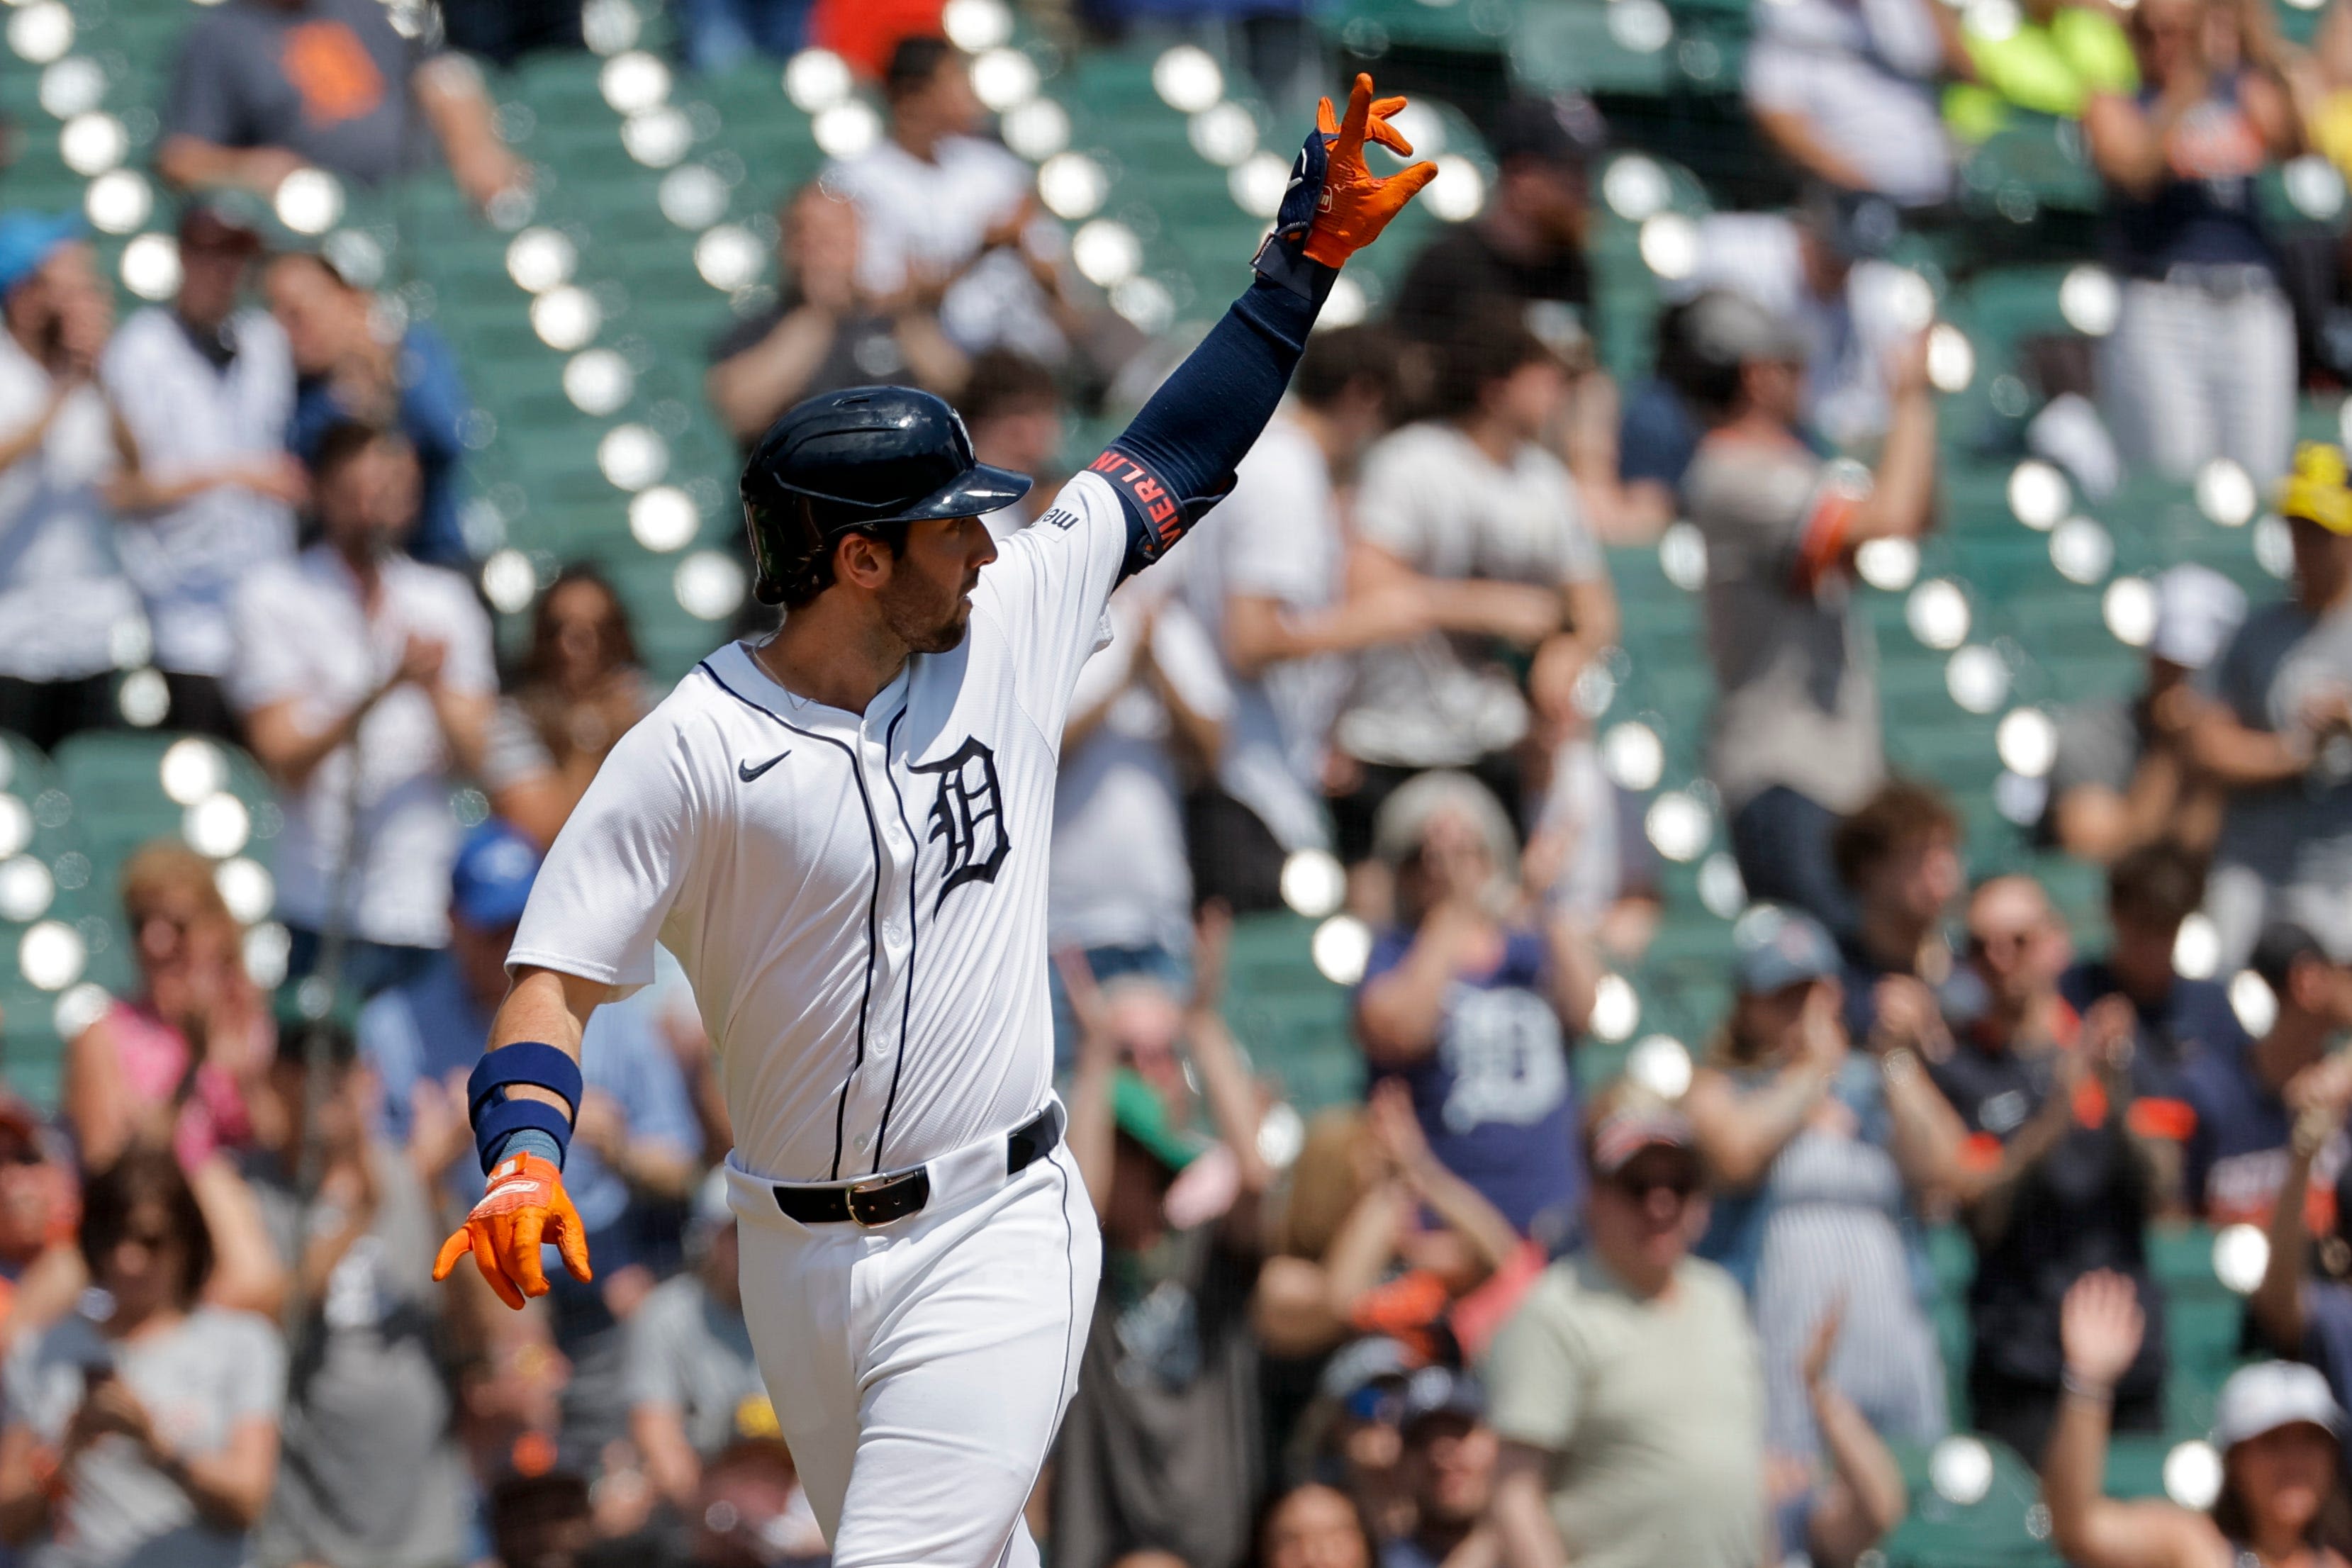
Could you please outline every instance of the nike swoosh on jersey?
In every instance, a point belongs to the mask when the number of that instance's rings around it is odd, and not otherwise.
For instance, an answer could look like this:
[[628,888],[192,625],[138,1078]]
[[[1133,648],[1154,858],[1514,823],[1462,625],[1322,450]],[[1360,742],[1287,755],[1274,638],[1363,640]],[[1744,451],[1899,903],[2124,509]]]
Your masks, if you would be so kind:
[[748,760],[739,761],[738,768],[739,779],[747,784],[755,781],[775,766],[790,754],[790,749],[754,767]]

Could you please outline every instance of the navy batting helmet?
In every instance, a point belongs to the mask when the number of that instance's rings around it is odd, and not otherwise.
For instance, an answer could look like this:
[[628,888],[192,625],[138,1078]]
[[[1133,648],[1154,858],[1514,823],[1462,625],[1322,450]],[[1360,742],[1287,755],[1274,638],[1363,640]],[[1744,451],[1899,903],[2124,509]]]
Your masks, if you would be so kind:
[[830,584],[833,546],[844,536],[910,521],[984,514],[1013,502],[1031,488],[1028,477],[977,462],[963,420],[946,402],[931,394],[896,385],[846,389],[805,400],[782,415],[754,447],[743,470],[740,488],[759,599],[764,603],[803,602]]

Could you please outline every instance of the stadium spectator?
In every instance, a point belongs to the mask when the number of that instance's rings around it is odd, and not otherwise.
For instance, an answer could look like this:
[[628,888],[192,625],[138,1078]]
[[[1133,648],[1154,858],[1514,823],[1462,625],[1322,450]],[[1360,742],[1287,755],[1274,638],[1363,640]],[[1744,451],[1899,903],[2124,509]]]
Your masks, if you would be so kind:
[[289,174],[311,164],[362,185],[379,185],[415,169],[431,137],[459,190],[479,209],[527,180],[528,172],[503,142],[480,71],[468,58],[400,35],[385,10],[364,0],[237,0],[194,23],[182,38],[163,116],[155,166],[165,181],[184,188],[236,186],[270,198]]
[[1599,1103],[1583,1147],[1593,1177],[1582,1246],[1547,1269],[1498,1336],[1480,1371],[1491,1398],[1488,1419],[1503,1441],[1492,1510],[1504,1568],[1537,1568],[1567,1561],[1597,1568],[1754,1568],[1766,1540],[1763,1436],[1765,1394],[1757,1345],[1737,1283],[1716,1266],[1689,1256],[1690,1240],[1706,1222],[1700,1164],[1686,1121],[1627,1088]]
[[[2347,1100],[2352,1100],[2352,1073],[2339,1056],[2290,1080],[2283,1092],[2293,1116],[2266,1228],[2269,1244],[2263,1278],[2247,1301],[2249,1330],[2276,1353],[2294,1357],[2320,1368],[2339,1400],[2352,1385],[2352,1284],[2329,1259],[2352,1241],[2352,1194],[2342,1191],[2345,1168],[2345,1118]],[[2331,1166],[2336,1174],[2332,1182],[2321,1173]]]
[[72,1310],[89,1279],[75,1243],[74,1231],[79,1211],[77,1176],[69,1151],[22,1100],[0,1088],[0,1361]]
[[689,1268],[657,1285],[629,1321],[626,1369],[630,1435],[655,1488],[672,1506],[689,1512],[705,1482],[705,1468],[740,1439],[774,1435],[774,1416],[755,1361],[742,1308],[735,1218],[727,1205],[725,1175],[715,1172],[698,1189],[688,1239]]
[[2252,9],[2205,0],[2159,0],[2123,19],[2137,57],[2139,89],[2093,95],[2082,119],[2089,154],[2107,186],[2109,265],[2124,278],[2120,316],[2099,347],[2098,387],[2118,448],[2128,462],[2186,479],[2214,456],[2229,457],[2265,488],[2284,472],[2294,435],[2297,369],[2294,322],[2260,212],[2256,184],[2265,169],[2301,152],[2302,134],[2286,86],[2275,67],[2267,27],[2247,25]]
[[1053,251],[1060,248],[1059,230],[1036,206],[1030,167],[1004,148],[975,134],[982,110],[971,84],[971,60],[942,37],[914,36],[896,45],[882,83],[888,111],[888,132],[867,151],[827,168],[824,183],[855,201],[862,220],[856,281],[873,298],[938,293],[938,318],[948,337],[967,353],[1002,345],[1057,364],[1067,351],[1073,321],[1062,300]]
[[1254,1296],[1252,1317],[1261,1344],[1271,1356],[1304,1358],[1333,1352],[1359,1332],[1378,1332],[1414,1362],[1443,1363],[1482,1350],[1496,1317],[1540,1264],[1541,1249],[1523,1240],[1500,1211],[1433,1157],[1402,1083],[1391,1079],[1374,1086],[1366,1110],[1333,1108],[1315,1118],[1291,1170]]
[[593,564],[576,563],[562,570],[534,607],[530,641],[513,689],[500,699],[489,722],[481,774],[495,815],[512,824],[543,849],[551,843],[613,746],[652,706],[627,612],[610,583]]
[[[1157,981],[1172,1020],[1175,992],[1184,986],[1193,936],[1193,899],[1183,837],[1181,772],[1215,756],[1231,700],[1209,637],[1168,584],[1144,579],[1121,585],[1106,613],[1113,630],[1112,643],[1087,663],[1072,690],[1062,737],[1060,782],[1055,797],[1046,931],[1052,950],[1081,952],[1093,976],[1106,983],[1137,974]],[[1066,1059],[1075,1042],[1067,1015],[1056,1019],[1059,1051]]]
[[867,221],[847,194],[828,179],[800,186],[780,210],[777,259],[780,298],[773,306],[736,321],[711,342],[704,392],[723,425],[747,450],[784,410],[806,397],[843,388],[883,382],[910,383],[946,395],[960,389],[970,368],[964,353],[942,333],[938,319],[938,290],[912,276],[878,291],[866,285],[860,265],[862,234]]
[[133,442],[151,484],[125,504],[116,536],[125,571],[142,595],[152,633],[153,659],[171,694],[164,727],[241,739],[241,725],[223,686],[234,656],[231,599],[245,579],[291,552],[294,506],[309,496],[309,480],[282,446],[294,403],[294,374],[284,332],[266,311],[239,306],[242,289],[261,244],[249,206],[216,195],[194,201],[182,213],[176,232],[182,282],[171,305],[142,308],[122,323],[100,359],[100,383]]
[[[1413,1506],[1397,1479],[1402,1447],[1398,1423],[1414,1354],[1401,1340],[1373,1333],[1347,1342],[1324,1361],[1312,1398],[1296,1421],[1285,1461],[1285,1473],[1326,1484],[1356,1502],[1371,1542],[1391,1538],[1412,1529]],[[1286,1208],[1279,1245],[1294,1245],[1299,1231],[1297,1217]]]
[[449,343],[425,321],[411,321],[394,342],[378,337],[377,300],[371,291],[352,282],[322,254],[301,250],[275,258],[263,277],[266,298],[289,342],[298,381],[288,446],[307,464],[315,461],[323,436],[338,423],[355,421],[400,430],[416,456],[422,485],[419,522],[405,545],[409,553],[425,563],[466,570],[471,556],[459,520],[467,422],[473,408]]
[[135,1144],[173,1149],[192,1172],[216,1152],[247,1148],[257,1135],[256,1112],[277,1044],[268,995],[248,976],[242,955],[244,931],[218,889],[212,862],[173,839],[142,846],[123,865],[119,893],[139,979],[133,996],[111,1000],[104,1013],[67,1043],[61,1108],[84,1167],[103,1170]]
[[1934,5],[1917,0],[1796,0],[1756,16],[1756,34],[1747,53],[1744,85],[1748,106],[1768,142],[1805,174],[1844,190],[1876,193],[1909,208],[1944,201],[1951,190],[1952,163],[1931,85],[1937,78],[1969,69],[1955,25]]
[[2116,1389],[2136,1363],[2145,1336],[2154,1331],[2135,1297],[2145,1300],[2145,1285],[2116,1272],[2088,1274],[2068,1292],[2063,1310],[2067,1393],[2041,1472],[2053,1548],[2081,1568],[2140,1568],[2141,1564],[2263,1562],[2334,1568],[2345,1560],[2320,1541],[2324,1516],[2342,1491],[2339,1467],[2347,1418],[2320,1373],[2306,1366],[2271,1362],[2242,1367],[2224,1384],[2215,1402],[2211,1444],[2221,1451],[2221,1488],[2209,1510],[2195,1510],[2163,1498],[2120,1501],[2103,1496],[2110,1414]]
[[1853,925],[1852,900],[1833,874],[1829,841],[1837,818],[1863,805],[1884,777],[1874,639],[1852,601],[1851,553],[1872,539],[1917,537],[1930,522],[1936,466],[1936,408],[1920,340],[1889,374],[1893,411],[1875,473],[1815,455],[1798,435],[1811,344],[1792,324],[1736,294],[1717,290],[1685,313],[1684,392],[1709,428],[1682,481],[1686,513],[1707,542],[1706,626],[1717,688],[1707,764],[1727,810],[1732,845],[1750,897],[1797,905],[1841,934]]
[[1815,183],[1793,213],[1714,213],[1699,220],[1696,260],[1691,277],[1675,285],[1686,299],[1717,289],[1737,290],[1798,331],[1808,346],[1799,426],[1841,451],[1868,450],[1885,437],[1894,410],[1887,378],[1921,327],[1916,275],[1882,258],[1900,237],[1901,218],[1886,198]]
[[[2291,1102],[2306,1097],[2312,1085],[2296,1081],[2306,1073],[2324,1080],[2321,1064],[2329,1047],[2352,1024],[2352,969],[2300,926],[2275,921],[2258,939],[2250,966],[2273,993],[2276,1010],[2269,1029],[2238,1051],[2201,1051],[2180,1068],[2181,1094],[2195,1113],[2195,1124],[2184,1148],[2183,1194],[2192,1214],[2214,1225],[2268,1222],[2288,1160],[2293,1120]],[[2310,1197],[2322,1222],[2331,1213],[2345,1150],[2331,1144],[2313,1168]]]
[[1497,178],[1475,220],[1446,228],[1415,257],[1396,296],[1392,320],[1399,331],[1414,342],[1441,346],[1505,308],[1542,302],[1564,308],[1583,331],[1590,331],[1593,286],[1585,250],[1591,224],[1588,161],[1604,141],[1605,130],[1590,102],[1578,99],[1524,98],[1508,100],[1497,111],[1487,141]]
[[170,1154],[152,1151],[130,1153],[91,1179],[84,1193],[79,1244],[92,1279],[112,1308],[101,1321],[78,1312],[17,1352],[7,1369],[5,1426],[0,1426],[0,1537],[37,1563],[114,1568],[167,1562],[179,1568],[236,1568],[249,1560],[248,1534],[269,1500],[277,1469],[288,1360],[278,1332],[265,1319],[206,1303],[203,1293],[221,1238]]
[[1942,924],[1948,908],[1962,889],[1965,875],[1958,853],[1959,823],[1948,802],[1934,789],[1908,779],[1895,779],[1881,786],[1836,826],[1828,845],[1837,879],[1853,900],[1855,919],[1840,939],[1844,963],[1843,1009],[1848,1036],[1864,1041],[1887,1031],[1933,1053],[1936,1004],[1929,988],[1949,967]]
[[278,912],[294,938],[289,971],[299,977],[318,968],[330,927],[343,935],[342,980],[367,995],[417,972],[447,940],[444,891],[459,830],[447,796],[454,778],[478,775],[496,691],[489,623],[466,578],[399,553],[418,516],[415,457],[400,436],[373,426],[344,423],[322,437],[315,467],[320,540],[299,556],[253,573],[236,590],[231,695],[245,720],[251,748],[276,784],[286,823],[276,847]]
[[[1349,603],[1391,602],[1412,595],[1431,607],[1433,628],[1414,637],[1373,645],[1359,655],[1353,696],[1336,721],[1335,744],[1358,764],[1353,786],[1339,805],[1342,854],[1359,859],[1370,847],[1371,820],[1387,796],[1413,774],[1435,768],[1467,769],[1501,797],[1513,816],[1549,776],[1548,759],[1528,757],[1522,743],[1545,727],[1565,728],[1578,679],[1590,659],[1618,638],[1618,609],[1600,546],[1582,517],[1569,473],[1540,443],[1559,413],[1568,376],[1558,356],[1512,315],[1485,316],[1442,346],[1434,416],[1389,435],[1367,452],[1356,494],[1356,528],[1347,568]],[[1530,658],[1524,689],[1505,661],[1513,656]]]
[[2305,924],[2334,950],[2352,951],[2352,905],[2343,895],[2352,873],[2352,498],[2341,448],[2308,442],[2297,449],[2295,469],[2278,497],[2293,542],[2294,574],[2286,597],[2252,610],[2201,682],[2206,696],[2188,734],[2190,757],[2229,792],[2208,889],[2206,910],[2218,930],[2221,968],[2237,968],[2268,920],[2289,919]]
[[1808,1338],[1800,1372],[1821,1442],[1822,1457],[1812,1462],[1780,1451],[1768,1454],[1768,1484],[1781,1562],[1802,1561],[1811,1568],[1854,1568],[1902,1521],[1908,1510],[1908,1491],[1899,1466],[1869,1420],[1839,1388],[1829,1373],[1847,1311],[1843,1300],[1833,1300]]
[[[2092,1269],[2117,1268],[2140,1280],[2152,1314],[2160,1307],[2148,1281],[2144,1232],[2156,1215],[2175,1212],[2184,1110],[2168,1074],[2133,1048],[2135,1021],[2127,1002],[2112,996],[2078,1020],[2054,989],[2066,951],[2063,930],[2037,883],[2016,876],[1993,879],[1979,889],[1969,909],[1971,968],[1979,982],[1975,1014],[1954,1020],[1955,1047],[1928,1069],[1971,1134],[1953,1186],[1978,1254],[1968,1299],[1975,1347],[1968,1381],[1973,1425],[2025,1455],[2039,1454],[2061,1403],[2060,1306],[2068,1284]],[[2161,1334],[2153,1332],[2116,1389],[2116,1425],[2130,1431],[2160,1431],[2166,1357]]]
[[1833,1373],[1837,1388],[1877,1431],[1909,1443],[1929,1444],[1946,1431],[1944,1373],[1935,1335],[1914,1285],[1906,1235],[1958,1158],[1962,1130],[1908,1045],[1870,1054],[1852,1053],[1840,1016],[1838,951],[1826,931],[1801,912],[1750,910],[1736,937],[1733,1010],[1683,1102],[1715,1189],[1711,1226],[1700,1252],[1726,1266],[1748,1291],[1763,1354],[1768,1437],[1775,1452],[1811,1463],[1822,1445],[1805,1373],[1807,1350],[1824,1315],[1851,1309]]
[[1416,1374],[1407,1387],[1402,1421],[1402,1478],[1416,1504],[1413,1531],[1381,1543],[1380,1568],[1473,1568],[1496,1561],[1498,1550],[1489,1513],[1500,1443],[1485,1419],[1486,1399],[1474,1378],[1438,1366]]
[[124,471],[136,472],[135,453],[125,452],[106,399],[92,379],[112,326],[111,291],[100,282],[79,219],[19,211],[0,216],[0,727],[47,751],[69,734],[115,722],[112,676],[121,633],[140,616],[138,603],[115,558],[110,502],[119,496]]
[[1328,735],[1349,679],[1344,656],[1381,642],[1417,637],[1431,627],[1425,595],[1410,592],[1341,602],[1346,544],[1339,498],[1366,447],[1385,429],[1397,398],[1397,345],[1380,329],[1354,325],[1320,331],[1309,339],[1286,401],[1239,467],[1234,489],[1189,536],[1181,555],[1186,602],[1218,643],[1234,702],[1213,783],[1195,790],[1187,801],[1187,828],[1196,893],[1223,899],[1237,913],[1283,907],[1278,875],[1288,852],[1333,847],[1320,797]]
[[744,1438],[714,1456],[705,1469],[702,1488],[688,1513],[695,1524],[687,1548],[689,1568],[826,1568],[830,1559],[822,1532],[800,1481],[788,1447],[779,1436]]
[[2059,719],[2057,749],[2048,779],[2047,836],[2070,855],[2105,864],[2154,839],[2170,839],[2201,855],[2210,851],[2220,829],[2225,796],[2191,756],[2188,738],[2199,710],[2193,683],[2221,652],[2246,613],[2243,591],[2209,567],[2184,563],[2157,578],[2157,618],[2147,648],[2147,681],[2137,696],[2095,699],[2070,706]]
[[1030,477],[1034,484],[1027,495],[983,519],[998,542],[1032,521],[1058,488],[1051,473],[1065,441],[1061,393],[1048,366],[1012,350],[992,349],[974,358],[956,404],[967,425],[978,461]]
[[1251,1531],[1248,1568],[1375,1568],[1377,1561],[1373,1535],[1360,1510],[1343,1490],[1318,1481],[1309,1481],[1269,1497]]
[[1576,1108],[1570,1051],[1591,1013],[1599,968],[1588,940],[1570,921],[1522,913],[1514,886],[1518,857],[1515,835],[1490,793],[1465,773],[1424,773],[1388,797],[1376,822],[1375,852],[1394,875],[1398,923],[1376,941],[1355,1000],[1356,1035],[1373,1075],[1402,1079],[1438,1162],[1470,1184],[1522,1233],[1564,1234],[1582,1194],[1583,1175],[1574,1158]]
[[1188,1043],[1215,1138],[1188,1131],[1171,1104],[1183,1079],[1160,1086],[1118,1061],[1118,1046],[1101,1003],[1088,996],[1082,965],[1064,966],[1081,1026],[1077,1065],[1068,1095],[1070,1148],[1102,1224],[1103,1272],[1078,1377],[1052,1459],[1051,1536],[1057,1563],[1097,1568],[1139,1548],[1171,1552],[1195,1568],[1234,1568],[1249,1547],[1243,1500],[1255,1495],[1264,1468],[1257,1349],[1248,1319],[1264,1244],[1259,1206],[1269,1175],[1258,1152],[1259,1099],[1230,1037],[1220,1027],[1193,1027]]
[[[297,1303],[289,1353],[300,1373],[289,1392],[278,1481],[257,1534],[256,1556],[270,1563],[447,1563],[460,1561],[467,1483],[450,1426],[453,1406],[438,1358],[443,1294],[428,1286],[437,1229],[433,1194],[404,1151],[371,1130],[368,1101],[374,1086],[357,1060],[351,1033],[335,1024],[316,1024],[281,1035],[270,1079],[279,1117],[273,1146],[255,1152],[244,1164],[277,1257],[290,1275]],[[316,1191],[303,1192],[304,1160],[315,1160]],[[310,1091],[314,1068],[327,1076],[315,1102]]]
[[2111,993],[2130,1000],[2137,1018],[2137,1048],[2171,1068],[2208,1054],[2234,1059],[2248,1041],[2225,986],[2215,981],[2180,975],[2174,958],[2181,926],[2203,900],[2205,881],[2201,862],[2174,842],[2159,840],[2126,853],[2109,868],[2107,881],[2111,945],[2106,957],[2074,963],[2060,979],[2060,994],[2079,1015]]

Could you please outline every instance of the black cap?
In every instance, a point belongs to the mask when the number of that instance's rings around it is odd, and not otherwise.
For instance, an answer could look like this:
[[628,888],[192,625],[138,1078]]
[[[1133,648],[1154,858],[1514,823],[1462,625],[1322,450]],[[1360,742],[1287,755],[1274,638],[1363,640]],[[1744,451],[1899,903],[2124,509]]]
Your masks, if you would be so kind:
[[1606,144],[1606,125],[1591,100],[1580,94],[1566,93],[1549,97],[1512,99],[1505,103],[1495,118],[1488,139],[1490,151],[1498,167],[1523,156],[1580,169]]
[[831,546],[845,535],[898,522],[986,514],[1018,500],[1032,486],[1028,477],[977,462],[962,418],[941,398],[910,387],[877,386],[848,389],[805,400],[782,416],[755,447],[742,473],[740,489],[761,602],[773,604],[827,585]]

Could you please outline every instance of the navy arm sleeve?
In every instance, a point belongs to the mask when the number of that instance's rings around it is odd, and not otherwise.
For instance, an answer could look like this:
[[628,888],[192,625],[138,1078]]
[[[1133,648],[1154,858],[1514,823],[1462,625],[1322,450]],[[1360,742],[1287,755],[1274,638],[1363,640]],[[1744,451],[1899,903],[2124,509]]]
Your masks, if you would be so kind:
[[1131,540],[1121,576],[1130,575],[1161,556],[1230,489],[1238,463],[1257,440],[1284,395],[1318,309],[1317,299],[1261,279],[1245,292],[1160,386],[1125,430],[1092,466],[1118,491],[1128,514]]

